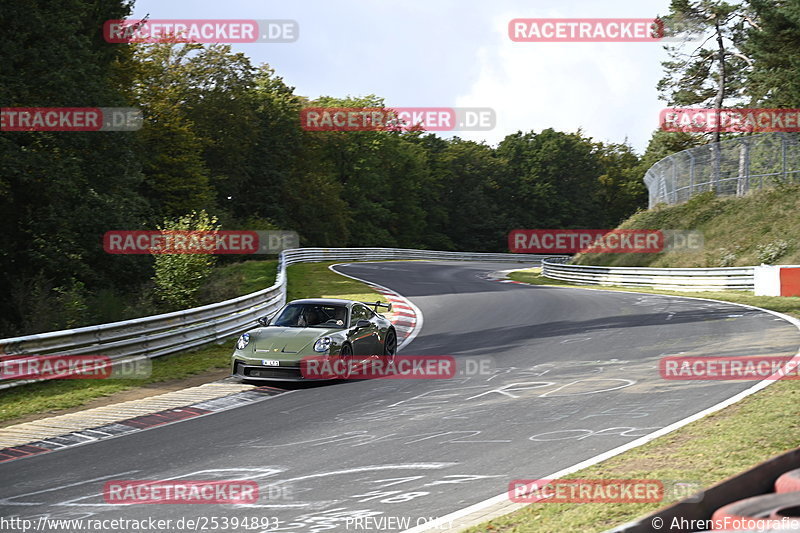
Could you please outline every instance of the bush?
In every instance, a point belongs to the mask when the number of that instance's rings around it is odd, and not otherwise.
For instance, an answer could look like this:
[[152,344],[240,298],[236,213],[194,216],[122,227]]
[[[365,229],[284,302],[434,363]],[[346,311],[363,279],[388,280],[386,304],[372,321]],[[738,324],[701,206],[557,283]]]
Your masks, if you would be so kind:
[[757,246],[756,251],[758,259],[763,263],[772,264],[785,255],[790,247],[790,243],[784,240],[777,240],[769,243]]
[[[156,296],[165,303],[171,311],[195,306],[197,302],[196,294],[205,280],[210,276],[217,259],[213,254],[154,254],[155,262],[155,274],[153,278],[155,284]],[[203,210],[171,220],[165,220],[163,227],[157,227],[161,231],[206,231],[215,232],[221,229],[217,222],[217,218],[209,215]]]

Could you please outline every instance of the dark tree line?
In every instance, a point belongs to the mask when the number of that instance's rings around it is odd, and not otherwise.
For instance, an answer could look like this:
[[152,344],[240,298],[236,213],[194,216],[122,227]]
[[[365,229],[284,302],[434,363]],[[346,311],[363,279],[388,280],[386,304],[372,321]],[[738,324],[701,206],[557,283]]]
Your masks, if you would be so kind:
[[[153,229],[164,220],[203,210],[217,217],[224,229],[285,229],[299,232],[302,246],[378,246],[480,251],[507,251],[506,234],[514,228],[610,228],[647,203],[642,179],[645,169],[660,157],[699,142],[689,135],[656,133],[641,159],[627,144],[603,144],[582,134],[550,130],[511,133],[496,147],[457,138],[447,140],[425,132],[310,132],[300,128],[299,112],[305,106],[384,106],[380,97],[306,99],[267,65],[257,65],[224,45],[174,44],[108,44],[101,36],[103,21],[128,17],[132,2],[101,0],[2,0],[0,11],[0,104],[4,107],[137,107],[143,109],[146,125],[138,132],[0,132],[0,209],[4,230],[0,235],[0,336],[107,321],[164,310],[152,297],[153,258],[105,254],[100,242],[109,229]],[[760,30],[742,42],[756,62],[751,70],[753,95],[779,105],[797,104],[798,13],[794,3],[750,1],[747,12],[764,22]],[[766,37],[773,31],[781,36],[778,41]]]

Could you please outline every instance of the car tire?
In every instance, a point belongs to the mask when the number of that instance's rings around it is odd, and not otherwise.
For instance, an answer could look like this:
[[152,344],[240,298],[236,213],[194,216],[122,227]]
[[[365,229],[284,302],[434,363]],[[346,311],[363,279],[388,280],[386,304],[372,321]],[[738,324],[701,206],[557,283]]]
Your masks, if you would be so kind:
[[779,494],[771,493],[739,500],[720,508],[713,513],[712,520],[728,520],[729,524],[736,520],[764,519],[766,522],[770,519],[780,521],[781,517],[788,517],[790,527],[800,527],[800,494],[794,492]]
[[386,336],[384,344],[383,356],[384,356],[387,366],[391,367],[394,365],[397,349],[397,337],[396,333],[394,329],[389,329]]
[[345,364],[346,372],[339,378],[344,380],[348,380],[352,374],[352,368],[350,364],[352,360],[352,355],[353,355],[351,346],[348,344],[344,344],[341,349],[339,356],[340,358]]

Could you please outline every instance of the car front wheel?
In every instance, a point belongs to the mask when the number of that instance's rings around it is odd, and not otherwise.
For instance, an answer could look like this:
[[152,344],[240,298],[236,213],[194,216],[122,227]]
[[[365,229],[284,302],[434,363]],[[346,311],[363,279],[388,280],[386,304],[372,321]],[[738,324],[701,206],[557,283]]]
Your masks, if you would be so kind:
[[343,362],[345,366],[344,373],[340,377],[340,379],[344,379],[346,380],[350,378],[352,374],[353,355],[351,345],[346,344],[342,346],[339,357]]

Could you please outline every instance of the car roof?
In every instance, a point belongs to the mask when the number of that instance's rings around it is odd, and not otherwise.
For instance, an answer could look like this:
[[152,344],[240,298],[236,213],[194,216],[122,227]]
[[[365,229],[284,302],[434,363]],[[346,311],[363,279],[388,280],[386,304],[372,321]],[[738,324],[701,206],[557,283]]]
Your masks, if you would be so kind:
[[291,301],[286,304],[323,304],[332,305],[349,306],[356,302],[352,300],[343,299],[325,298],[309,298],[307,299],[300,299]]

